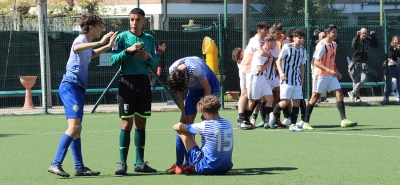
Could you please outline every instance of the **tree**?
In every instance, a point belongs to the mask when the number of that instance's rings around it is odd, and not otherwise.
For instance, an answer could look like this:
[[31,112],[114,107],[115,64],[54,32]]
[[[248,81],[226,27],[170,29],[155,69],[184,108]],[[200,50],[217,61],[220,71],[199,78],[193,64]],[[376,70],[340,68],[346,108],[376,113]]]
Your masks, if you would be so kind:
[[[305,9],[305,5],[304,0],[262,0],[263,7],[259,11],[251,7],[251,15],[256,18],[263,19],[271,20],[273,22],[281,22],[285,25],[296,26],[304,26]],[[308,14],[309,12],[310,25],[317,25],[326,24],[327,22],[336,24],[341,25],[336,22],[343,20],[344,19],[340,19],[340,13],[345,13],[345,7],[337,8],[333,6],[337,0],[308,0]]]

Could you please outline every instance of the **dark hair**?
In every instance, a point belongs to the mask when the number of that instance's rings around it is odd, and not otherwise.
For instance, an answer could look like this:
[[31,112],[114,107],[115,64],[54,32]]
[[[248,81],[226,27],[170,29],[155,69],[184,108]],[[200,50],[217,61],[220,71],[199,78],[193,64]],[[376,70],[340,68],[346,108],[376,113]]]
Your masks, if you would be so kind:
[[164,44],[166,42],[162,41],[158,41],[160,42],[157,42],[157,46],[160,46]]
[[329,33],[331,32],[333,28],[337,29],[336,25],[331,24],[327,24],[324,29],[324,32]]
[[240,55],[242,51],[242,48],[238,47],[236,47],[232,52],[232,59],[236,62],[238,62]]
[[197,107],[196,108],[198,112],[206,112],[216,115],[214,114],[218,114],[218,111],[221,107],[221,105],[217,97],[213,95],[208,95],[204,97],[197,103]]
[[269,33],[271,34],[277,31],[279,29],[275,26],[273,26],[269,28]]
[[168,78],[168,83],[171,90],[171,91],[176,92],[182,92],[187,89],[186,82],[186,77],[185,72],[186,71],[177,69],[178,70],[173,71]]
[[293,32],[297,29],[293,28],[291,28],[287,30],[285,36],[286,34],[286,38],[287,37],[293,38]]
[[95,26],[100,24],[104,24],[104,22],[102,18],[100,16],[89,13],[82,15],[80,19],[79,24],[80,25],[82,34],[86,34],[89,33],[90,29],[89,27],[91,26]]
[[268,24],[265,22],[257,22],[256,25],[256,29],[265,29],[263,28],[269,29],[270,28]]
[[139,8],[135,8],[131,10],[130,13],[131,14],[138,14],[143,16],[144,18],[145,16],[145,12],[141,9]]
[[278,22],[276,22],[272,25],[275,26],[277,29],[278,30],[282,31],[282,23]]
[[304,31],[300,29],[295,29],[297,30],[294,30],[292,35],[294,36],[292,37],[305,37],[305,35],[306,35]]

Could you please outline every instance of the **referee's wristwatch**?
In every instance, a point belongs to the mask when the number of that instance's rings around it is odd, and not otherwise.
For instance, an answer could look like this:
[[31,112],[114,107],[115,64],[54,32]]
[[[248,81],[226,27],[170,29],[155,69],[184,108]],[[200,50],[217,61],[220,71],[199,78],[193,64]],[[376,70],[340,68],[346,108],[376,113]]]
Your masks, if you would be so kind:
[[149,58],[145,60],[148,62],[150,62],[152,58],[152,56],[153,55],[149,54]]

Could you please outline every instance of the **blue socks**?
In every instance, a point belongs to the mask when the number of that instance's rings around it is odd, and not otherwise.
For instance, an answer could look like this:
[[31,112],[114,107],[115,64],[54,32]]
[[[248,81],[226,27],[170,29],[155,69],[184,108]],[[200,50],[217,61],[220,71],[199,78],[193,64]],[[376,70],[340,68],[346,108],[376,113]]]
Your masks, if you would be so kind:
[[81,149],[81,139],[79,138],[73,139],[75,138],[71,137],[64,133],[61,138],[59,144],[54,160],[51,165],[61,165],[67,153],[69,145],[70,147],[71,145],[71,151],[74,159],[75,167],[78,171],[84,168]]
[[74,138],[70,145],[72,154],[74,159],[75,169],[80,170],[84,168],[82,156],[81,147],[81,138],[76,138],[75,140]]
[[68,150],[68,148],[73,140],[73,138],[64,133],[60,140],[58,148],[56,152],[56,154],[53,162],[52,163],[53,166],[62,164],[63,161]]
[[187,152],[182,140],[181,139],[177,133],[176,138],[176,166],[182,165],[184,161],[184,158]]

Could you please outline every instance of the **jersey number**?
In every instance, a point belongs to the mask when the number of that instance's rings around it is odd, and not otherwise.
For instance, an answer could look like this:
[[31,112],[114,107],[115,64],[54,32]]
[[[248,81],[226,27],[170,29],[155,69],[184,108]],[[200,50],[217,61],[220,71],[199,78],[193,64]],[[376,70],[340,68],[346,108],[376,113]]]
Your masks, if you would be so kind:
[[[232,148],[233,138],[231,137],[232,135],[232,130],[228,129],[224,129],[223,132],[223,137],[221,134],[220,130],[218,130],[217,137],[217,149],[218,153],[222,148],[222,151],[230,151]],[[226,143],[227,141],[229,144],[229,146],[226,146],[222,147],[222,142]]]

